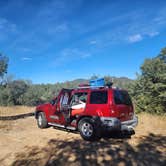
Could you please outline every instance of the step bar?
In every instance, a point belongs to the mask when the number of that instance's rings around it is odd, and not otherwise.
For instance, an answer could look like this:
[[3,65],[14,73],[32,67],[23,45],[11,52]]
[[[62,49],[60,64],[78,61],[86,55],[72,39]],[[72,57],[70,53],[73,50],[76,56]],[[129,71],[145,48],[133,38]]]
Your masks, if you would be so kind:
[[71,126],[66,126],[55,123],[53,123],[49,122],[48,124],[52,126],[58,127],[70,130],[76,131],[76,128]]

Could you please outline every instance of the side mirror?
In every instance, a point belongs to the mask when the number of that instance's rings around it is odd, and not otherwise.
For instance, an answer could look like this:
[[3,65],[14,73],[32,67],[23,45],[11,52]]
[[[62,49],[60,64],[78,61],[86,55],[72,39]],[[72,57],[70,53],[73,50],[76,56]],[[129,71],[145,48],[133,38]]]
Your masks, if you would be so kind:
[[52,105],[56,104],[55,103],[53,100],[49,103]]
[[51,105],[55,105],[57,102],[57,100],[55,99],[51,100],[50,103]]

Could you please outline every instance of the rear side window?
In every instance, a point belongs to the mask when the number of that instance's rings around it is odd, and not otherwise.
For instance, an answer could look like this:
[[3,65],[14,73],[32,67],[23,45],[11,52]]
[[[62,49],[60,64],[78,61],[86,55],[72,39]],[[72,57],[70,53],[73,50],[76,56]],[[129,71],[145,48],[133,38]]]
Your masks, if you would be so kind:
[[106,104],[108,99],[108,96],[107,91],[93,91],[95,92],[91,92],[90,99],[90,104]]
[[132,103],[131,99],[129,95],[126,91],[116,90],[114,90],[114,98],[115,104],[118,104],[116,105],[121,104],[128,105],[132,105]]

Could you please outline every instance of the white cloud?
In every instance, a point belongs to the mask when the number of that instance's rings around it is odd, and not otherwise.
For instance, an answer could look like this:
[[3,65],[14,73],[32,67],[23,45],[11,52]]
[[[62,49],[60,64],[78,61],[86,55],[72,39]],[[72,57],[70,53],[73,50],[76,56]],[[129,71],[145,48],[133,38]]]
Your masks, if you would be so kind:
[[20,48],[21,51],[25,52],[29,52],[33,51],[29,48],[23,47],[25,48]]
[[18,32],[16,24],[15,24],[11,22],[5,18],[0,18],[0,44],[1,42],[3,43],[7,40],[9,39],[10,41],[11,35],[13,38],[13,34],[14,36],[18,34]]
[[96,40],[92,40],[91,42],[90,40],[90,45],[94,45],[98,43],[97,42]]
[[[156,12],[152,11],[149,8],[146,13],[145,10],[138,8],[125,13],[120,13],[114,17],[111,16],[104,19],[100,20],[94,24],[92,20],[87,27],[87,22],[80,19],[69,19],[65,16],[72,16],[75,11],[81,4],[81,0],[77,0],[73,3],[66,1],[59,1],[57,0],[40,6],[36,10],[30,22],[25,21],[25,25],[23,21],[19,28],[9,20],[0,18],[0,41],[2,41],[3,35],[7,36],[11,34],[6,32],[4,27],[8,27],[7,29],[12,33],[18,29],[19,33],[14,37],[8,37],[11,44],[9,50],[15,50],[21,47],[29,47],[32,53],[38,54],[39,55],[45,51],[51,49],[52,45],[63,46],[67,43],[67,47],[77,47],[81,49],[87,47],[91,49],[95,49],[96,52],[112,45],[121,43],[122,44],[128,42],[132,43],[137,42],[149,37],[153,37],[159,34],[159,32],[162,33],[162,29],[166,28],[166,19],[165,8],[160,7]],[[87,58],[92,55],[86,51],[82,51],[73,49],[69,49],[69,51],[65,50],[67,55],[73,58]],[[66,61],[66,57],[61,52],[62,56],[56,58],[62,61]],[[28,49],[19,50],[26,52],[30,52]],[[98,11],[92,16],[97,17]],[[89,20],[91,20],[91,14],[86,16],[90,16]],[[110,11],[110,7],[106,8]],[[151,12],[155,13],[152,15]],[[7,24],[9,26],[4,26]],[[30,26],[24,27],[26,25]],[[10,11],[10,8],[7,10]],[[3,31],[1,30],[3,27]]]
[[24,57],[20,59],[23,61],[29,61],[33,59],[29,57],[28,57]]
[[128,37],[128,41],[131,43],[139,42],[139,41],[143,40],[143,36],[140,34],[136,34]]
[[91,56],[91,54],[86,52],[83,52],[81,56],[79,57],[83,58],[87,58]]
[[128,37],[128,42],[133,43],[141,41],[146,37],[153,37],[159,35],[159,32],[155,31],[154,32],[150,32],[143,34],[138,34],[132,35]]
[[48,34],[53,35],[57,35],[55,36],[59,35],[59,32],[61,36],[63,32],[63,35],[65,33],[66,34],[68,32],[69,28],[67,24],[65,23],[63,23],[58,25],[54,24],[53,24],[47,28],[48,30],[47,29]]
[[57,32],[63,32],[67,30],[68,30],[68,28],[66,24],[62,24],[60,25],[59,25],[55,28]]
[[69,69],[68,69],[64,71],[67,73],[71,73],[73,71]]
[[58,57],[56,57],[55,62],[54,60],[55,65],[59,66],[60,65],[65,63],[65,64],[72,61],[84,59],[88,58],[92,55],[91,54],[85,51],[81,51],[80,49],[76,48],[66,48],[68,49],[64,49],[60,52]]
[[[113,18],[106,19],[102,20],[99,25],[98,23],[93,26],[91,25],[87,27],[83,25],[81,29],[81,24],[79,32],[82,30],[87,31],[82,33],[93,34],[95,31],[95,35],[91,35],[86,41],[87,42],[91,45],[96,46],[96,49],[101,48],[105,48],[115,44],[122,44],[128,42],[133,43],[138,42],[142,40],[147,38],[156,36],[163,31],[166,27],[166,16],[165,12],[160,12],[162,11],[166,11],[166,8],[162,9],[162,7],[155,13],[151,10],[147,10],[146,14],[143,10],[139,9],[122,14]],[[94,40],[91,41],[92,38],[97,39],[95,38],[99,39],[97,42]],[[121,24],[124,26],[119,26]],[[154,15],[151,14],[154,13]],[[114,26],[111,25],[116,25]]]
[[148,36],[153,37],[159,35],[159,32],[155,31],[157,32],[152,32],[148,33]]
[[0,31],[3,32],[16,32],[17,31],[17,27],[16,24],[11,23],[10,21],[5,18],[0,18]]
[[74,49],[64,49],[61,54],[63,56],[61,57],[72,59],[77,59],[89,57],[92,56],[90,54],[84,51],[82,51],[77,48],[72,48]]

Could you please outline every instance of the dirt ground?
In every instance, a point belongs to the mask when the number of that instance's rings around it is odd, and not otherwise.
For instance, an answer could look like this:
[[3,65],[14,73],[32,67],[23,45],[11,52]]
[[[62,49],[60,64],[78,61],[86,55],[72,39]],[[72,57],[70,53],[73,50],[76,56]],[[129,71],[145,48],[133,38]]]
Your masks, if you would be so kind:
[[17,166],[31,165],[37,166],[41,166],[48,165],[46,166],[61,165],[67,166],[70,165],[116,165],[122,166],[135,165],[147,165],[145,166],[154,165],[166,165],[166,117],[162,117],[154,116],[146,114],[140,114],[139,117],[139,124],[136,129],[136,134],[129,138],[103,138],[97,142],[87,142],[82,139],[79,134],[55,129],[51,127],[47,129],[39,129],[36,124],[34,117],[28,117],[28,118],[11,121],[0,121],[0,165],[3,166],[10,166],[8,165]]
[[36,109],[33,107],[22,106],[18,106],[4,107],[0,106],[0,116],[11,116],[23,114],[32,112]]

